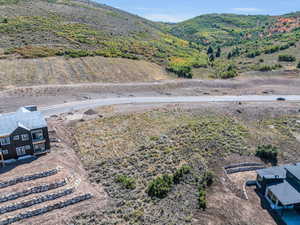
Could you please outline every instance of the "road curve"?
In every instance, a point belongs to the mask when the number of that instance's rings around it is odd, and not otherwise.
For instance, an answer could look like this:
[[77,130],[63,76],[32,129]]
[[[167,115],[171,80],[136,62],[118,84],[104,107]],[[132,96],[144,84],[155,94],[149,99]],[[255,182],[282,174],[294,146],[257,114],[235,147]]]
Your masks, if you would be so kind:
[[77,110],[85,109],[94,108],[102,106],[114,105],[127,104],[139,104],[162,103],[193,103],[226,102],[276,102],[278,98],[284,98],[285,101],[292,102],[300,101],[300,95],[283,95],[279,96],[273,95],[267,95],[263,96],[259,95],[242,95],[240,96],[187,96],[165,97],[141,97],[119,98],[113,98],[95,99],[83,101],[73,102],[50,106],[45,107],[41,107],[39,110],[47,117]]

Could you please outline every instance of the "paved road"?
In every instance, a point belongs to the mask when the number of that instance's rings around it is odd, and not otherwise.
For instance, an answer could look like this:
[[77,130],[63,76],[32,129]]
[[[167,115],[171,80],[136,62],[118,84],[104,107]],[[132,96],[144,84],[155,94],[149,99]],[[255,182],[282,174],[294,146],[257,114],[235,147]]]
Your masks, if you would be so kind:
[[276,102],[279,97],[283,97],[287,101],[291,102],[300,101],[300,95],[293,95],[281,96],[269,95],[265,96],[255,95],[244,95],[242,96],[190,96],[168,97],[142,97],[120,98],[109,98],[88,100],[84,101],[72,102],[40,108],[40,111],[47,117],[54,115],[70,112],[76,110],[93,108],[101,106],[115,105],[126,104],[134,104],[165,103],[188,103],[223,102]]

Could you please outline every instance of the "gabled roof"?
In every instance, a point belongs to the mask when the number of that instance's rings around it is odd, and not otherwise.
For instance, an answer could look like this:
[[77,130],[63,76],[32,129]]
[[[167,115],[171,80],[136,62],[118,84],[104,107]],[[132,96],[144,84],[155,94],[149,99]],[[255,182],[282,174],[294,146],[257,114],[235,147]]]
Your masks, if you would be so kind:
[[[296,163],[298,164],[291,164],[280,166],[273,167],[259,170],[257,170],[257,174],[266,179],[272,179],[271,183],[267,184],[270,190],[283,205],[288,206],[286,205],[299,204],[300,202],[300,193],[297,187],[298,186],[294,184],[293,180],[287,179],[286,173],[288,171],[292,174],[298,179],[300,180],[300,163]],[[275,182],[272,182],[274,178]]]
[[258,170],[256,171],[258,175],[265,178],[266,179],[285,179],[286,177],[286,170],[281,166],[275,166],[277,167],[272,167]]
[[283,181],[283,182],[272,185],[269,188],[270,190],[283,205],[288,206],[286,205],[299,204],[300,202],[300,194],[291,184],[286,181]]
[[297,164],[293,164],[285,166],[285,168],[299,180],[300,180],[300,165],[299,163]]
[[29,107],[23,107],[14,113],[0,114],[0,137],[3,136],[7,136],[11,134],[13,132],[19,127],[21,127],[27,130],[38,129],[38,128],[47,127],[47,124],[41,112],[37,111],[29,111],[33,109]]

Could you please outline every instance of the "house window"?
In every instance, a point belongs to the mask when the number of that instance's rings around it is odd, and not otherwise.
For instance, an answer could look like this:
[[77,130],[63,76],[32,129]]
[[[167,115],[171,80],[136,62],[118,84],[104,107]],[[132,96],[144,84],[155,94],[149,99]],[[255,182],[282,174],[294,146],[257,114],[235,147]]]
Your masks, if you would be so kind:
[[18,156],[22,156],[26,154],[26,150],[25,146],[20,146],[22,147],[17,147],[16,150]]
[[37,131],[32,131],[31,133],[33,141],[40,141],[44,139],[43,132],[43,130],[35,130]]
[[26,150],[30,150],[31,148],[31,146],[30,145],[26,145],[25,148]]
[[3,155],[8,155],[8,150],[3,150],[1,151]]
[[29,139],[29,135],[27,134],[23,134],[21,135],[22,141],[28,141]]
[[277,200],[276,196],[269,190],[268,192],[268,196],[271,201],[275,204],[276,204]]
[[18,141],[20,138],[20,136],[18,135],[14,136],[13,139],[14,141]]
[[37,153],[41,153],[45,152],[46,147],[45,149],[45,143],[40,143],[42,144],[34,144],[34,152]]
[[10,138],[8,137],[4,137],[6,138],[0,138],[0,142],[2,146],[5,145],[9,145],[10,143]]

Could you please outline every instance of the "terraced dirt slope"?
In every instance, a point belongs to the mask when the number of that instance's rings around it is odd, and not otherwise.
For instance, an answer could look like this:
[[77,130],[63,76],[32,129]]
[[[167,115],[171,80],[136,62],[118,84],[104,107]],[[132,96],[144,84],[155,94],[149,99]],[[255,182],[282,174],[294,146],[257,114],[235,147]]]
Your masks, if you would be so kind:
[[[56,123],[49,121],[51,137],[57,140],[56,132],[60,132],[59,136],[65,139],[60,142],[52,142],[52,152],[33,161],[29,160],[24,163],[6,165],[6,167],[0,169],[1,176],[0,183],[17,179],[19,182],[1,188],[0,201],[0,224],[20,224],[24,225],[31,224],[43,224],[47,225],[60,224],[64,224],[73,216],[86,210],[94,209],[103,207],[106,203],[106,195],[103,191],[102,187],[91,185],[87,180],[86,173],[82,166],[78,161],[74,151],[70,147],[66,132],[59,127]],[[86,194],[91,194],[93,198],[64,207],[52,210],[54,206],[62,205],[67,201]],[[59,170],[55,173],[51,173],[47,176],[40,177],[39,179],[32,179],[20,181],[20,177],[30,177],[31,175],[43,173],[55,170]],[[26,218],[28,215],[32,215],[35,210],[42,209],[48,207],[48,211],[32,217]],[[15,222],[10,222],[12,218],[18,218]],[[6,199],[7,195],[11,198]]]

